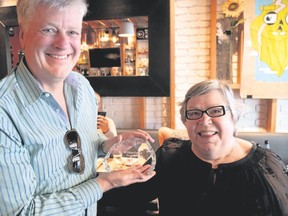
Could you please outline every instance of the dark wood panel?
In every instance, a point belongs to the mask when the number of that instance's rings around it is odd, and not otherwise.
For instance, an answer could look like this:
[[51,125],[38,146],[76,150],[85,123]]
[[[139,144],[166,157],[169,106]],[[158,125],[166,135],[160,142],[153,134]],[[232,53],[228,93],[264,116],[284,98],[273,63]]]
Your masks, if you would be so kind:
[[8,72],[11,68],[11,59],[9,43],[9,36],[8,32],[4,26],[0,25],[0,63],[0,79],[2,79]]
[[14,6],[11,6],[7,7],[0,7],[0,79],[4,77],[12,68],[12,62],[10,50],[9,37],[8,28],[11,26],[17,26],[17,18],[16,7]]
[[7,7],[0,7],[0,20],[3,25],[4,23],[4,26],[16,26],[18,25],[17,18],[16,6],[11,6]]
[[[116,19],[128,17],[139,16],[145,16],[149,15],[159,9],[161,9],[162,5],[166,3],[169,3],[169,0],[104,0],[106,1],[100,0],[90,0],[89,3],[89,12],[86,17],[85,19],[87,20],[102,19]],[[162,8],[164,12],[165,9],[166,8]]]
[[123,18],[139,16],[148,16],[149,59],[149,76],[137,77],[87,77],[94,89],[103,96],[170,96],[170,0],[104,0],[93,0],[89,2],[90,6],[89,9],[90,13],[86,16],[85,20],[119,19]]

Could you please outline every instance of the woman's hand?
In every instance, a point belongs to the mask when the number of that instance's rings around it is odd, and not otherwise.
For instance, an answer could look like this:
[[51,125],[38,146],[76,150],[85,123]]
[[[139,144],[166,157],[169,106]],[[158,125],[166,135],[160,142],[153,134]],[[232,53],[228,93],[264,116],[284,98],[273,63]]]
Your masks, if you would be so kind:
[[109,125],[108,121],[106,117],[101,115],[98,115],[97,118],[97,129],[100,129],[104,135],[106,133],[109,131]]
[[151,171],[150,169],[151,165],[145,165],[143,166],[137,166],[123,170],[119,170],[115,171],[107,172],[100,173],[96,179],[96,180],[104,192],[105,192],[113,188],[130,185],[131,184],[135,183],[144,182],[148,180],[153,177],[156,173],[155,171]]

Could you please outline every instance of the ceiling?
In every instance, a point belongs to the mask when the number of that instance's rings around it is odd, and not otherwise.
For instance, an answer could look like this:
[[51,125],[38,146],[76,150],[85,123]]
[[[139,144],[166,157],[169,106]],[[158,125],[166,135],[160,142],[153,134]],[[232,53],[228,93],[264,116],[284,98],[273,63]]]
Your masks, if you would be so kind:
[[135,28],[147,28],[148,26],[148,17],[146,16],[140,16],[138,17],[132,17],[125,19],[121,19],[103,20],[99,20],[87,21],[83,22],[83,27],[91,26],[93,29],[97,29],[114,28],[118,28],[120,24],[124,21],[128,21],[133,23]]

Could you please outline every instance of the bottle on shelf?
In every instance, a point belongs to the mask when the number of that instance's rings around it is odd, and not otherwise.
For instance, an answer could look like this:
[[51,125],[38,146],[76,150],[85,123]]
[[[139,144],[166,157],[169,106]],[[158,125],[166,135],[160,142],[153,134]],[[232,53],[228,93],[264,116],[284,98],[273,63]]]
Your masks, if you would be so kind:
[[270,145],[269,140],[265,140],[264,143],[264,147],[268,149],[270,149]]

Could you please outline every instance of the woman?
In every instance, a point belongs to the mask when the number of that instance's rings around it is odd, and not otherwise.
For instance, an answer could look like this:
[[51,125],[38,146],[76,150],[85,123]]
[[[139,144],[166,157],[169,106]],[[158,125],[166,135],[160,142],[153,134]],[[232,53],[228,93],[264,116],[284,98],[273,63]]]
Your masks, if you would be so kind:
[[191,87],[187,93],[180,109],[181,119],[187,130],[190,140],[182,140],[173,138],[167,139],[157,152],[156,175],[146,183],[141,183],[121,189],[123,193],[111,192],[110,196],[125,193],[127,197],[133,197],[132,204],[139,197],[144,200],[159,198],[159,208],[161,216],[176,215],[195,215],[206,216],[211,215],[232,216],[265,216],[269,215],[273,216],[288,215],[288,183],[287,170],[284,164],[277,155],[270,150],[262,148],[254,143],[235,137],[236,125],[239,115],[232,91],[229,86],[214,80],[201,82]]

